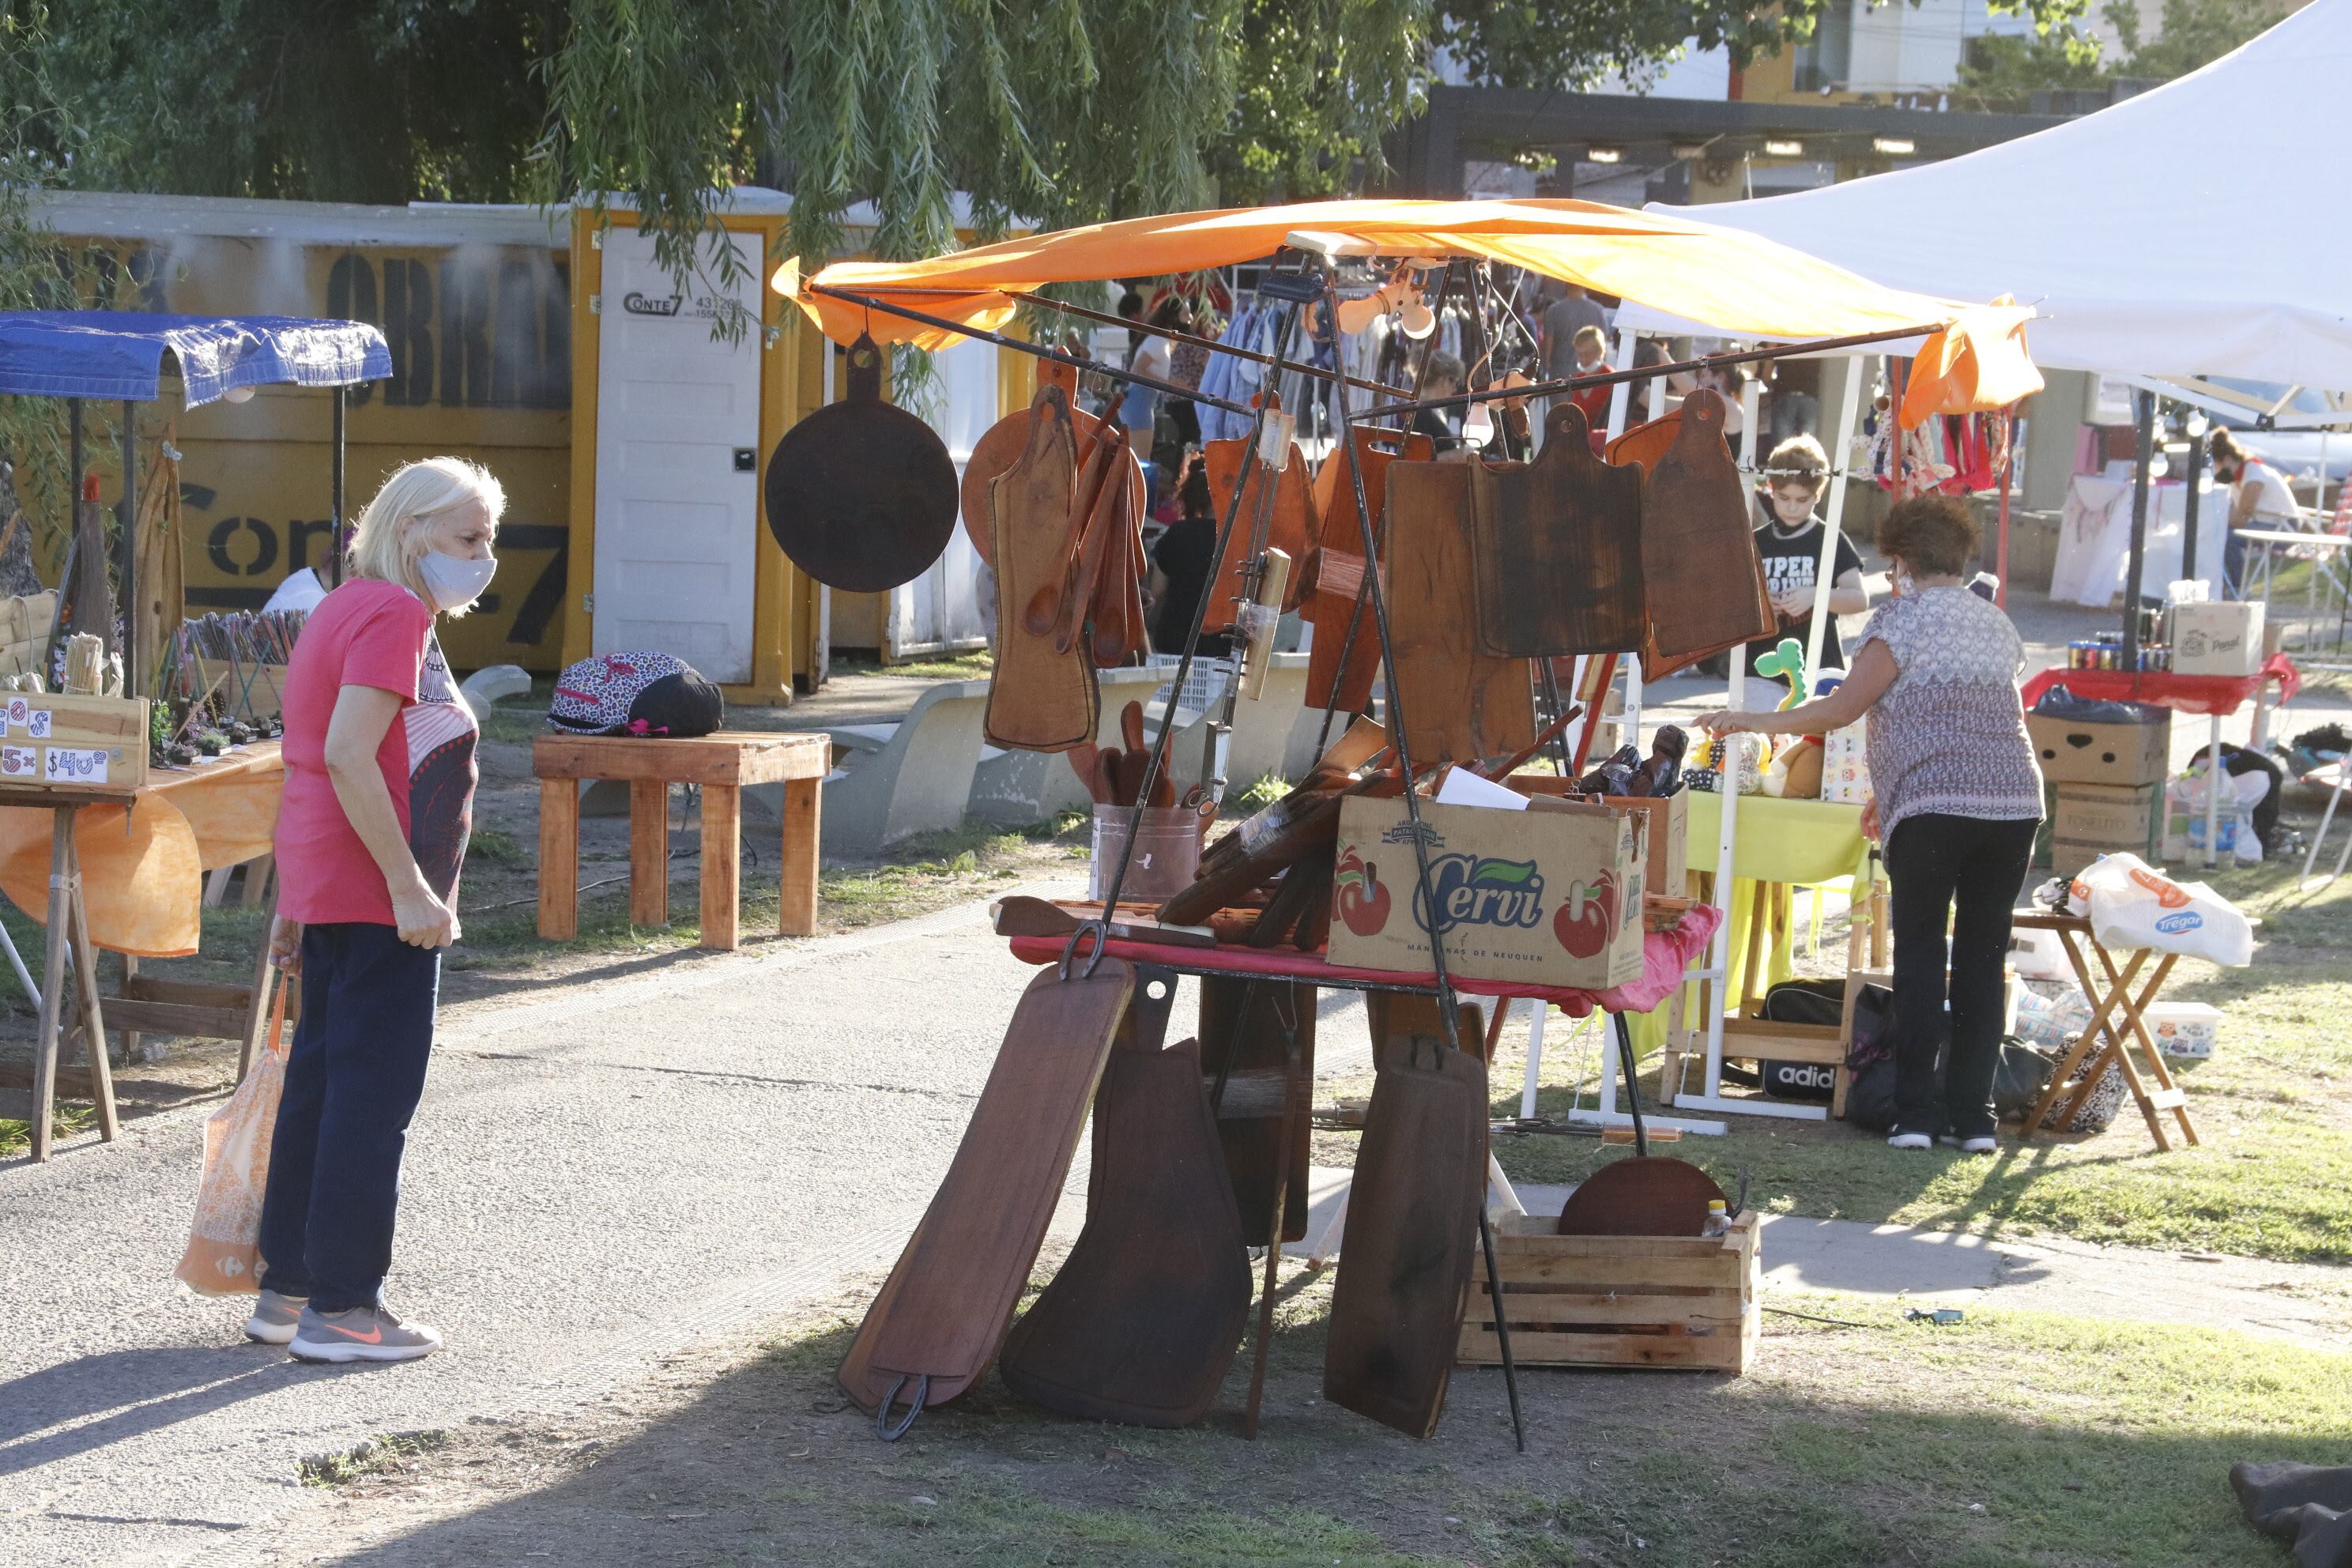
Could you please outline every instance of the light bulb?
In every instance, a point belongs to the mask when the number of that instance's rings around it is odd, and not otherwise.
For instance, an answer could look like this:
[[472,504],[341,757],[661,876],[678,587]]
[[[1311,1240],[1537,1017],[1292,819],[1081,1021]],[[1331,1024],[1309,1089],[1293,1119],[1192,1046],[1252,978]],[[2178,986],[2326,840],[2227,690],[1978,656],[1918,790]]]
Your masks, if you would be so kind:
[[1491,414],[1486,404],[1481,402],[1471,405],[1465,416],[1462,430],[1462,438],[1465,444],[1475,448],[1482,448],[1493,439],[1494,426]]

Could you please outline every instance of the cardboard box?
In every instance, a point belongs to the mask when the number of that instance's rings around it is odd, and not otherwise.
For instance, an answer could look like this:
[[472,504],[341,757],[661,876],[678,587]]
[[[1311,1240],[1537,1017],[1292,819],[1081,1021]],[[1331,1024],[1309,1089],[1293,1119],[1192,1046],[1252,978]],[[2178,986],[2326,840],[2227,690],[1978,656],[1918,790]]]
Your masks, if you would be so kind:
[[2158,1002],[2148,1006],[2141,1016],[2163,1056],[2188,1058],[2204,1058],[2212,1057],[2222,1016],[2221,1010],[2207,1004],[2185,1002]]
[[[1464,977],[1595,990],[1626,984],[1642,974],[1646,816],[1643,814],[1538,797],[1524,812],[1420,803],[1448,969]],[[1416,896],[1415,859],[1403,800],[1360,797],[1346,799],[1340,814],[1329,957],[1334,964],[1422,973],[1431,971],[1430,914]]]
[[2052,784],[2071,783],[2128,786],[2161,781],[2168,773],[2171,712],[2167,709],[2150,709],[2146,721],[2116,723],[2071,721],[2062,717],[2028,712],[2025,718],[2043,778]]
[[2063,783],[2056,786],[2051,859],[2053,871],[2070,877],[2103,855],[2126,850],[2154,860],[2156,833],[2161,823],[2159,784],[2117,785]]
[[[1647,844],[1644,864],[1649,891],[1667,897],[1684,897],[1687,865],[1688,789],[1681,789],[1666,797],[1622,796],[1603,797],[1611,806],[1641,813],[1648,819]],[[1573,791],[1573,782],[1552,773],[1522,771],[1504,781],[1520,793],[1531,795],[1556,796]]]
[[2264,605],[2259,601],[2191,603],[2176,605],[2170,610],[2172,669],[2176,674],[2239,677],[2256,674],[2263,665],[2264,638]]
[[1820,798],[1828,803],[1853,805],[1864,804],[1873,797],[1867,765],[1866,721],[1858,721],[1823,737],[1823,768]]
[[117,795],[135,790],[145,784],[149,756],[149,700],[61,694],[0,692],[0,781],[63,791],[85,790]]

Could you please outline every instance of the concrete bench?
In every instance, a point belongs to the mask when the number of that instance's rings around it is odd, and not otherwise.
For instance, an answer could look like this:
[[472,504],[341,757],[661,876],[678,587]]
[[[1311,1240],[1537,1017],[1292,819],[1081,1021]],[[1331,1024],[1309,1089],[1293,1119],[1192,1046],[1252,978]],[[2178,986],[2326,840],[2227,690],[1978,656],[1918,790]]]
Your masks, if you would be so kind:
[[[961,826],[981,754],[988,681],[974,680],[943,682],[926,689],[896,725],[845,725],[826,731],[835,747],[850,753],[824,777],[821,846],[827,854],[868,854],[917,834]],[[782,812],[781,791],[746,790],[747,804],[767,816]]]
[[[1064,754],[986,748],[974,776],[968,811],[974,819],[1006,827],[1020,827],[1051,819],[1066,810],[1091,808],[1091,797]],[[1100,715],[1095,743],[1099,746],[1120,745],[1120,713],[1130,700],[1147,704],[1147,743],[1157,731],[1157,718],[1150,700],[1154,690],[1168,680],[1170,671],[1157,668],[1128,667],[1097,671]]]

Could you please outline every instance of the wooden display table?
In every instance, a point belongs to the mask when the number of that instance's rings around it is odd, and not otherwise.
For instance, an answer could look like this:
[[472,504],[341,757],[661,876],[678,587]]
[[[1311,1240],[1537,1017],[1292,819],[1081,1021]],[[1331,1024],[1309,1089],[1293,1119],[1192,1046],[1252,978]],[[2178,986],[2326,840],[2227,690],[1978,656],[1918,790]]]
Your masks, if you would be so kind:
[[533,743],[533,772],[541,781],[538,931],[547,940],[572,941],[578,931],[579,780],[613,779],[629,783],[631,825],[631,920],[635,924],[667,923],[667,789],[671,784],[692,784],[701,789],[700,946],[731,951],[738,947],[740,790],[774,782],[783,784],[781,931],[786,935],[813,935],[816,922],[821,785],[830,765],[830,743],[824,732],[721,731],[694,739],[542,734]]
[[[2068,1124],[2111,1064],[2122,1073],[2160,1152],[2172,1148],[2162,1118],[2168,1113],[2177,1119],[2179,1134],[2192,1147],[2200,1142],[2185,1104],[2185,1093],[2174,1081],[2143,1020],[2145,1010],[2154,1001],[2179,955],[2143,948],[2133,952],[2120,968],[2093,933],[2088,919],[2039,909],[2015,911],[2012,929],[2055,931],[2085,996],[2094,1007],[2092,1021],[2066,1054],[2026,1121],[2021,1138],[2030,1140],[2063,1097],[2061,1128]],[[2150,1091],[2126,1047],[2133,1039],[2142,1047],[2147,1073],[2158,1086]],[[2107,980],[2105,989],[2095,983],[2082,949],[2087,945]],[[2153,973],[2135,995],[2130,988],[2152,955],[2158,957]],[[2065,1091],[2088,1055],[2089,1065],[2080,1072],[2080,1088]]]

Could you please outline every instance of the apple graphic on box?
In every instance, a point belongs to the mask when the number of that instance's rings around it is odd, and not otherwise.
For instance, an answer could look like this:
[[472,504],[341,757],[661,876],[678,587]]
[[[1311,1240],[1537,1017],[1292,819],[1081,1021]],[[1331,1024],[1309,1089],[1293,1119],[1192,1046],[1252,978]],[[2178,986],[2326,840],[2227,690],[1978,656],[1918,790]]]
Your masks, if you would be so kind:
[[1360,936],[1375,935],[1383,929],[1391,909],[1390,889],[1377,881],[1376,868],[1350,848],[1339,858],[1334,873],[1334,896],[1337,913],[1351,932]]
[[1574,881],[1554,914],[1553,925],[1557,940],[1569,954],[1580,958],[1594,958],[1607,944],[1617,925],[1617,886],[1613,873],[1602,870],[1591,883]]

